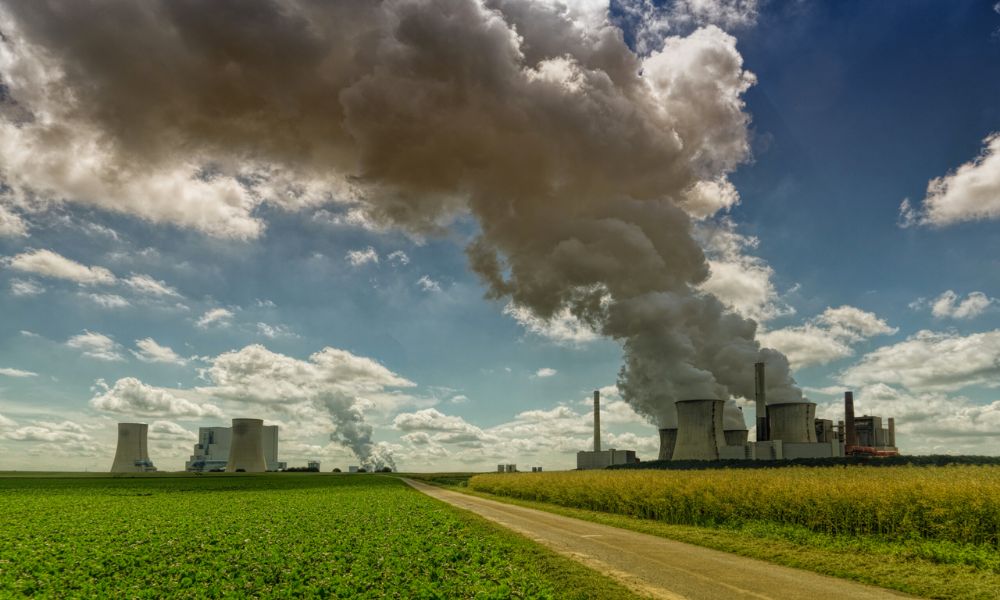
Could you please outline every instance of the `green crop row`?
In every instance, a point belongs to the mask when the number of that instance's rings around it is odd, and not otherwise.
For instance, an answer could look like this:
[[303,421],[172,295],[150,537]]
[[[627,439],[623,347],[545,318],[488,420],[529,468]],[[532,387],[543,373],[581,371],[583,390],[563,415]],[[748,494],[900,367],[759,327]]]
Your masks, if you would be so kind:
[[1000,548],[1000,466],[957,466],[953,467],[894,467],[875,469],[860,467],[818,468],[801,467],[778,470],[652,471],[598,471],[479,475],[469,480],[469,488],[490,494],[656,520],[674,524],[706,526],[735,525],[760,522],[797,525],[813,531],[837,535],[873,535],[892,540],[925,539]]
[[545,562],[534,545],[416,492],[397,479],[367,475],[210,476],[194,478],[0,479],[0,597],[102,597],[111,598],[208,597],[533,598],[566,597],[556,576],[545,571]]

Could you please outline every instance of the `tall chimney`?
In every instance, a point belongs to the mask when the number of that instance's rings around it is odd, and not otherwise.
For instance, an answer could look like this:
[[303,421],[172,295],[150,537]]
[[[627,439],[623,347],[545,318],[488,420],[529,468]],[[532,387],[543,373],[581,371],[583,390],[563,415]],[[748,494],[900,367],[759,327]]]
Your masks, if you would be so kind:
[[888,436],[887,445],[892,447],[896,447],[895,436],[895,425],[893,417],[888,417]]
[[767,441],[769,438],[765,391],[765,363],[758,361],[755,365],[755,389],[756,411],[756,437],[757,441]]
[[601,452],[600,429],[600,393],[598,389],[593,392],[594,410],[594,452]]
[[857,446],[858,443],[855,426],[855,418],[854,409],[853,392],[847,391],[845,394],[845,425],[846,429],[845,440],[845,446]]

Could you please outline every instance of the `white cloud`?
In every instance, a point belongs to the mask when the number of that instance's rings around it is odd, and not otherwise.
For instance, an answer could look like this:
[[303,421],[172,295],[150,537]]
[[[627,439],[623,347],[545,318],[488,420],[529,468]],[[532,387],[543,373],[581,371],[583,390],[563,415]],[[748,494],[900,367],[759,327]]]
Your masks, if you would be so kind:
[[256,326],[258,333],[268,338],[272,339],[280,337],[299,337],[287,327],[281,324],[275,325],[270,325],[259,321]]
[[98,305],[104,308],[121,308],[130,306],[130,302],[121,296],[114,294],[87,293],[80,295],[89,299]]
[[396,250],[391,253],[387,256],[387,260],[394,265],[404,266],[410,263],[410,258],[404,251],[400,250]]
[[995,303],[995,299],[987,297],[983,292],[972,292],[963,300],[959,301],[959,297],[953,290],[947,290],[931,303],[931,313],[938,318],[970,319],[978,316]]
[[230,320],[234,315],[233,311],[223,308],[216,308],[207,311],[200,317],[196,323],[198,327],[206,328],[212,325],[221,326],[228,326]]
[[0,237],[4,236],[13,237],[26,237],[28,234],[28,228],[26,223],[21,216],[10,210],[2,204],[0,204]]
[[30,371],[29,371],[12,368],[0,368],[0,375],[11,377],[19,378],[34,377],[38,374]]
[[200,403],[176,396],[174,391],[150,386],[131,376],[117,380],[110,389],[100,381],[98,385],[103,388],[103,392],[96,395],[90,400],[90,405],[98,410],[140,417],[202,418],[207,417],[222,418],[222,412],[217,406],[206,403]]
[[39,295],[45,291],[45,288],[33,280],[24,280],[15,278],[10,280],[10,286],[11,294],[15,296],[23,297]]
[[441,292],[441,287],[439,283],[428,276],[424,275],[417,281],[417,285],[425,292]]
[[175,289],[167,284],[163,281],[157,280],[148,275],[134,273],[122,282],[137,293],[154,296],[182,298],[183,296]]
[[71,348],[81,350],[84,356],[106,361],[122,361],[124,358],[119,351],[120,347],[113,339],[103,334],[92,332],[85,330],[84,332],[68,339],[66,345]]
[[836,308],[829,307],[820,315],[799,326],[795,326],[769,331],[762,331],[758,337],[762,345],[779,350],[786,355],[794,368],[825,364],[835,360],[852,356],[854,352],[851,345],[878,335],[895,334],[899,329],[891,327],[883,320],[873,313],[849,306],[843,306]]
[[363,249],[351,250],[346,253],[345,258],[352,266],[359,267],[370,263],[379,264],[379,256],[377,252],[372,246],[369,246]]
[[15,421],[6,417],[2,414],[0,414],[0,429],[15,428],[17,425]]
[[696,219],[704,219],[710,217],[723,210],[727,211],[739,203],[740,197],[734,185],[727,179],[723,178],[716,181],[699,181],[686,191],[680,202],[680,206],[690,215]]
[[994,219],[1000,218],[1000,132],[996,132],[986,138],[980,155],[971,161],[963,164],[950,173],[930,180],[925,198],[919,207],[913,207],[907,199],[900,205],[900,222],[902,226],[922,225],[945,226],[961,222]]
[[154,440],[168,440],[191,441],[197,441],[197,435],[178,424],[170,421],[157,420],[150,424],[148,431],[148,438]]
[[59,423],[51,422],[37,422],[31,425],[10,429],[0,435],[5,439],[20,442],[47,442],[79,454],[91,455],[96,451],[96,446],[91,438],[79,424],[67,420]]
[[528,308],[509,303],[503,309],[504,314],[510,316],[531,333],[560,344],[571,345],[580,345],[600,339],[599,335],[588,326],[572,315],[568,308],[564,308],[547,320],[543,320],[534,315]]
[[922,330],[901,342],[879,348],[863,357],[860,361],[844,370],[840,377],[847,384],[857,386],[880,383],[901,385],[912,390],[929,390],[952,391],[975,385],[994,387],[1000,384],[1000,330],[979,333],[963,336],[956,333],[942,333]]
[[551,368],[545,367],[547,368],[540,368],[535,372],[534,376],[538,378],[546,378],[551,377],[557,374],[557,370]]
[[764,260],[745,253],[757,247],[760,241],[755,237],[739,234],[734,223],[727,218],[719,222],[706,223],[698,227],[696,231],[708,258],[710,273],[708,279],[700,285],[700,289],[712,294],[728,307],[743,316],[763,322],[782,316],[794,314],[795,310],[782,301],[773,283],[774,271]]
[[311,217],[314,222],[326,225],[352,227],[357,227],[368,231],[377,232],[381,232],[385,230],[385,226],[373,220],[370,215],[368,210],[361,204],[351,205],[337,212],[324,209],[317,210]]
[[451,397],[449,401],[452,404],[462,404],[468,402],[469,398],[463,394],[458,394]]
[[50,250],[42,249],[24,252],[6,260],[7,265],[14,270],[31,273],[38,275],[73,281],[83,285],[102,284],[109,284],[115,282],[115,277],[107,268],[96,266],[86,266],[62,256]]
[[160,345],[150,337],[135,341],[138,351],[132,351],[133,355],[140,360],[151,363],[164,363],[182,365],[186,364],[187,360],[182,357],[169,347]]
[[[619,0],[617,4],[618,9],[632,23],[635,30],[636,48],[640,54],[648,54],[660,49],[668,36],[681,30],[707,25],[715,25],[728,30],[752,26],[756,22],[758,15],[758,0],[675,0],[671,3],[658,3],[653,0]],[[602,6],[607,9],[607,2]]]

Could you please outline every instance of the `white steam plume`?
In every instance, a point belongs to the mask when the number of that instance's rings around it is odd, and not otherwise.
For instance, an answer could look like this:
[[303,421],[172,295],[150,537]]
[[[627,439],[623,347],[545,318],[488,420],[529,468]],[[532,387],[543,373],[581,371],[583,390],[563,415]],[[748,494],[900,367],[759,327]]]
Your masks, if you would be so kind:
[[[22,2],[2,8],[4,82],[22,117],[0,124],[36,155],[28,164],[12,145],[0,147],[0,174],[12,189],[95,204],[151,219],[198,227],[217,235],[253,236],[262,228],[253,210],[260,201],[295,207],[346,181],[372,221],[430,234],[459,213],[472,212],[482,231],[468,249],[470,263],[496,298],[504,297],[544,320],[568,309],[579,319],[623,344],[626,359],[618,380],[624,398],[661,427],[673,421],[673,400],[751,395],[755,360],[769,362],[768,395],[774,402],[800,399],[784,357],[757,344],[755,323],[726,311],[714,297],[696,290],[709,272],[684,207],[705,182],[719,182],[748,156],[747,120],[741,95],[755,80],[744,68],[733,37],[711,25],[664,41],[661,49],[642,59],[626,46],[620,29],[596,19],[577,19],[559,3],[525,0],[267,1]],[[184,186],[185,172],[192,188],[206,192],[194,211],[180,215],[132,191],[148,186]],[[65,148],[98,147],[102,154],[90,171],[51,168],[66,164]],[[19,169],[32,163],[50,166],[37,171]]]

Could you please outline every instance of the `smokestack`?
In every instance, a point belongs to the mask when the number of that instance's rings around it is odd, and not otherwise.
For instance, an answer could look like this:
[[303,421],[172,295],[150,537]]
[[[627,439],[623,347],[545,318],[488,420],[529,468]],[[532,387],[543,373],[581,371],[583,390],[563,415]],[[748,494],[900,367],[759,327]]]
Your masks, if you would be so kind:
[[233,418],[232,423],[232,431],[229,455],[226,472],[233,472],[240,470],[247,472],[265,472],[267,467],[264,453],[263,436],[263,419],[245,419]]
[[118,439],[116,452],[111,470],[112,473],[156,471],[148,456],[147,439],[148,425],[144,423],[118,423]]
[[601,452],[600,429],[600,393],[598,389],[593,392],[594,410],[594,452]]
[[755,389],[756,411],[756,437],[757,441],[767,441],[769,437],[765,390],[765,363],[758,361],[755,365]]
[[853,392],[847,391],[845,394],[845,424],[846,428],[845,441],[845,446],[857,446],[858,443],[855,426],[855,420],[853,396]]
[[888,427],[888,436],[887,445],[891,447],[896,447],[895,436],[895,429],[894,418],[890,417],[887,421]]

